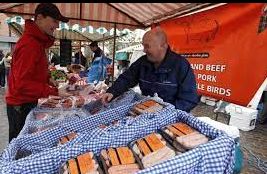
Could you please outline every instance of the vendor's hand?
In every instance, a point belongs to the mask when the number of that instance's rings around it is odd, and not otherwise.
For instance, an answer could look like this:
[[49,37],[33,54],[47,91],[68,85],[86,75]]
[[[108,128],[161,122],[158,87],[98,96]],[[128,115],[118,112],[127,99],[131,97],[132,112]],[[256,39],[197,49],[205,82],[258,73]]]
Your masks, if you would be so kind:
[[106,94],[103,94],[101,98],[101,102],[105,105],[109,102],[110,102],[113,97],[113,94],[109,93],[104,93]]

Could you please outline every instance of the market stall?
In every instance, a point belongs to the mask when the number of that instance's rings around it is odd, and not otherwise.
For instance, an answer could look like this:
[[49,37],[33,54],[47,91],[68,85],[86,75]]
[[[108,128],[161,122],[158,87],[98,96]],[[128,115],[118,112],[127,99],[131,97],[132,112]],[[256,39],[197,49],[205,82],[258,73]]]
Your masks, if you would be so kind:
[[[0,156],[0,172],[5,174],[20,173],[148,173],[233,173],[235,162],[235,153],[236,141],[223,132],[201,121],[189,113],[177,109],[170,104],[157,97],[144,96],[132,91],[128,91],[115,99],[107,105],[103,105],[100,98],[107,88],[91,84],[75,88],[70,83],[67,90],[73,92],[73,96],[63,98],[52,96],[38,100],[38,106],[29,113],[24,126],[18,137],[13,139]],[[70,7],[68,3],[59,5],[64,15],[68,17],[74,22],[81,21],[85,23],[89,21],[96,25],[101,22],[105,23],[107,28],[114,24],[114,29],[127,25],[131,27],[146,27],[165,19],[213,5],[209,3],[199,4],[189,3],[149,4],[148,12],[142,5],[109,3],[101,4],[91,4],[75,3]],[[1,12],[12,14],[17,14],[30,15],[36,4],[5,3],[0,5]],[[92,19],[92,14],[87,13],[85,9],[97,6],[119,15],[111,19]],[[136,12],[140,9],[144,9],[145,13],[141,13],[138,17],[134,18]],[[136,9],[132,13],[128,9]]]

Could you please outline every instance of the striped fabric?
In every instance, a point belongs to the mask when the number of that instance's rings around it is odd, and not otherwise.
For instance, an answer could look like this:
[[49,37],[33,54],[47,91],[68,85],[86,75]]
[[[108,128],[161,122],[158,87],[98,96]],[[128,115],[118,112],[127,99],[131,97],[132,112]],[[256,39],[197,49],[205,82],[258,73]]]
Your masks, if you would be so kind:
[[[187,13],[208,7],[217,5],[218,4],[206,3],[55,3],[58,7],[63,15],[71,19],[69,23],[71,25],[78,23],[82,26],[88,26],[90,25],[96,28],[99,27],[104,27],[108,29],[114,28],[114,23],[117,23],[117,29],[127,28],[129,29],[140,28],[144,28],[168,18]],[[22,15],[27,16],[27,18],[32,17],[35,9],[38,3],[0,3],[0,10],[1,10],[7,13],[9,12],[17,15],[21,14]]]

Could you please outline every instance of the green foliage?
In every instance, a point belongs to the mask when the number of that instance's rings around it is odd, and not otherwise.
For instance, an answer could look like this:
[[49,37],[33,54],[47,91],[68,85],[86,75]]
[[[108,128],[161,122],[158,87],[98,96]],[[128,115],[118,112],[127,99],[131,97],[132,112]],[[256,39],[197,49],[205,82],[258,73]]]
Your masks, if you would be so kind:
[[67,77],[67,76],[64,71],[60,70],[53,70],[49,73],[51,73],[52,80],[53,79],[57,81],[66,81]]

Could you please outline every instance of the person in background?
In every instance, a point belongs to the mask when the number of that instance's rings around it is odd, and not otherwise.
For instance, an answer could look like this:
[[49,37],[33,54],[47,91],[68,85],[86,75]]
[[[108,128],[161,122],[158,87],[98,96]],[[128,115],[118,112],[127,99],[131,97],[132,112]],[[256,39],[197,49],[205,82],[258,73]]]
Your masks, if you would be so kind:
[[55,86],[57,85],[49,76],[48,63],[48,59],[46,55],[46,50],[53,45],[55,38],[53,37],[53,33],[59,26],[59,21],[68,22],[68,19],[62,15],[56,5],[49,3],[40,3],[35,10],[34,21],[29,19],[25,21],[25,27],[24,32],[17,43],[13,53],[8,86],[8,90],[6,94],[7,111],[9,126],[9,141],[16,137],[24,126],[25,120],[32,108],[36,107],[39,98],[45,98],[50,95],[69,96],[71,95],[65,91],[67,89],[59,89]]
[[8,78],[11,65],[12,57],[11,52],[8,52],[4,58],[4,63],[6,71],[7,82],[8,84]]
[[79,64],[83,66],[84,67],[86,67],[87,63],[87,59],[86,58],[82,53],[80,49],[77,53],[76,51],[74,58],[75,56],[75,62],[73,63],[78,64]]
[[129,89],[139,84],[142,94],[146,96],[154,96],[155,93],[166,102],[173,104],[176,108],[184,111],[189,112],[199,103],[199,97],[197,93],[196,82],[193,71],[188,61],[183,57],[171,50],[167,42],[167,37],[164,31],[158,27],[157,27],[144,34],[142,42],[146,55],[141,57],[136,61],[122,74],[118,78],[102,97],[103,105],[125,92]]
[[93,50],[94,55],[92,61],[91,66],[87,74],[88,75],[88,79],[87,82],[90,83],[98,83],[99,81],[103,81],[106,79],[107,73],[107,67],[112,61],[110,58],[106,57],[104,53],[99,47],[97,42],[95,41],[94,41],[89,45],[92,52]]
[[94,42],[90,43],[90,45],[89,45],[91,50],[93,51],[94,55],[92,61],[93,62],[96,57],[100,57],[104,55],[103,49],[102,51],[101,49],[98,45],[98,42],[96,41],[92,41]]
[[118,64],[117,69],[118,67],[118,73],[117,77],[128,69],[130,61],[126,60],[118,60]]
[[3,88],[5,87],[5,82],[6,84],[5,77],[5,72],[4,57],[5,57],[3,51],[4,50],[0,50],[0,87]]
[[53,55],[51,59],[51,64],[53,64],[53,66],[61,64],[60,63],[60,57],[57,53],[53,52]]

